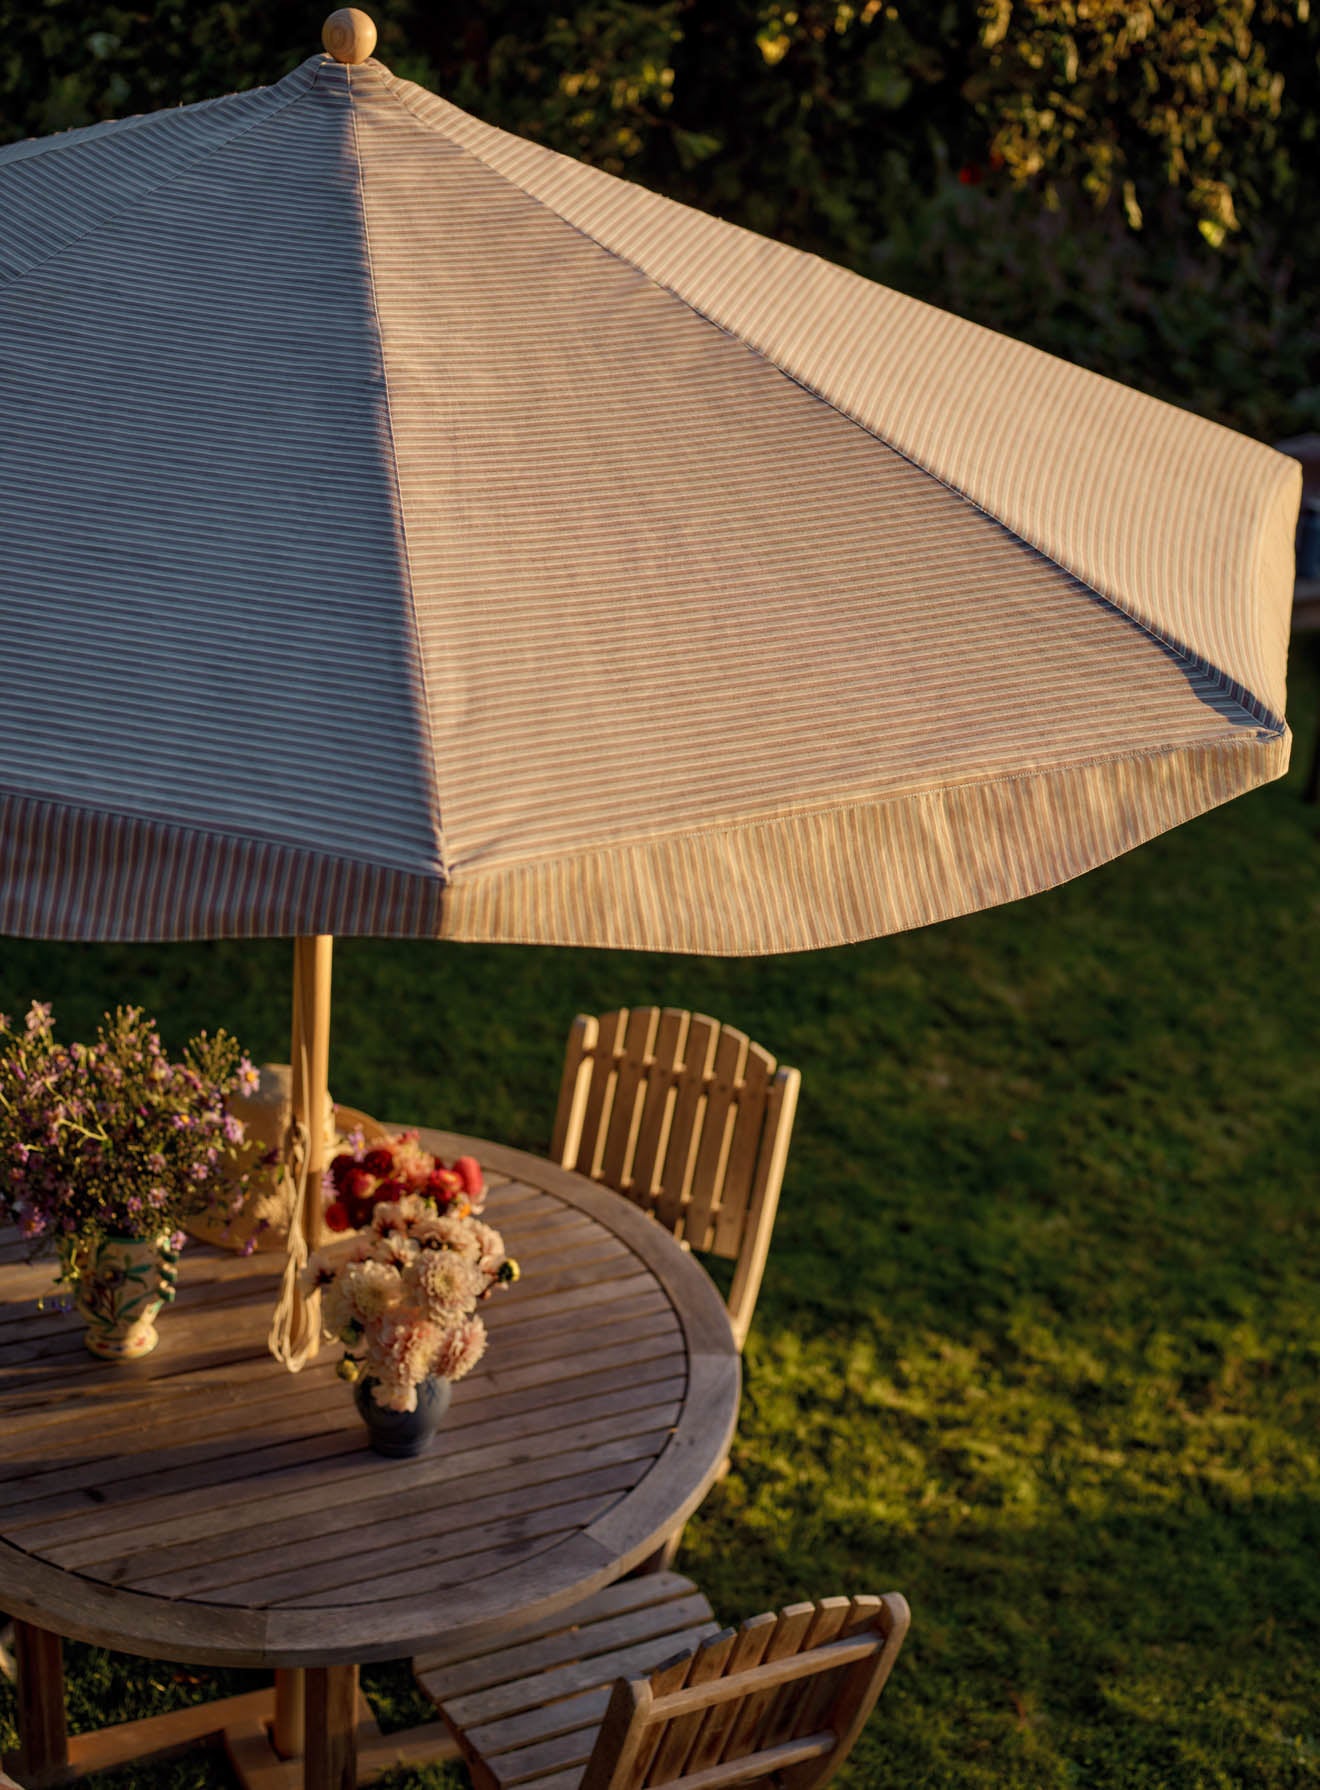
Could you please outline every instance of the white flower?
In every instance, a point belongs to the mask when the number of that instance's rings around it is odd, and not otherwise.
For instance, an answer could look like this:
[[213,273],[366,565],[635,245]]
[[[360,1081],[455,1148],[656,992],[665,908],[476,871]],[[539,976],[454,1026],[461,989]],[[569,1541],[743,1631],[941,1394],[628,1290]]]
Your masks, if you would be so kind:
[[404,1268],[421,1254],[420,1246],[412,1238],[397,1232],[392,1232],[378,1238],[371,1238],[371,1234],[367,1233],[368,1240],[365,1252],[371,1260],[382,1262]]
[[479,1265],[482,1273],[489,1279],[494,1277],[505,1259],[505,1250],[502,1236],[494,1228],[479,1220],[472,1220],[469,1226],[479,1249]]
[[484,1289],[485,1282],[477,1266],[451,1250],[424,1250],[405,1272],[407,1284],[428,1317],[443,1318],[469,1312]]
[[379,1317],[402,1298],[404,1287],[402,1276],[395,1266],[374,1261],[368,1261],[361,1263],[349,1263],[343,1271],[343,1279],[347,1282],[349,1294],[359,1319],[366,1324]]
[[378,1365],[370,1365],[369,1369],[375,1381],[371,1389],[373,1400],[384,1408],[402,1412],[413,1412],[417,1406],[416,1383],[392,1371],[386,1371]]
[[406,1194],[396,1201],[384,1201],[376,1204],[372,1217],[372,1227],[378,1233],[387,1233],[394,1230],[410,1231],[417,1221],[426,1216],[426,1208],[420,1197],[414,1194]]
[[474,1262],[480,1258],[482,1246],[476,1234],[476,1227],[467,1221],[455,1217],[427,1215],[418,1222],[412,1233],[415,1240],[424,1248],[439,1248],[456,1252],[466,1260]]

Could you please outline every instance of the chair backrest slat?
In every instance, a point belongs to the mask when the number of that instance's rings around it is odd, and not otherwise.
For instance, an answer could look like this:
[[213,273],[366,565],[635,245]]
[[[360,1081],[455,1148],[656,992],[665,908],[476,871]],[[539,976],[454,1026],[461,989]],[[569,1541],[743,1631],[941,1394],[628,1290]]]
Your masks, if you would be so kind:
[[[638,1749],[628,1781],[631,1790],[637,1790],[649,1781],[655,1756],[664,1739],[664,1724],[649,1722],[649,1710],[638,1725],[645,1725],[645,1735]],[[655,1698],[680,1690],[688,1683],[697,1654],[689,1653],[671,1662],[651,1675],[648,1686],[652,1708]],[[586,1778],[581,1790],[588,1790]]]
[[683,1233],[692,1248],[710,1250],[713,1239],[712,1211],[719,1196],[729,1153],[737,1095],[749,1042],[746,1035],[730,1027],[722,1027],[716,1049]]
[[[684,1775],[689,1756],[706,1716],[707,1708],[699,1707],[691,1713],[656,1723],[661,1737],[652,1757],[644,1784],[669,1784]],[[724,1677],[737,1641],[735,1631],[727,1630],[702,1644],[694,1654],[683,1690],[698,1689]]]
[[676,1099],[676,1083],[680,1079],[688,1030],[689,1015],[683,1010],[667,1008],[661,1012],[652,1053],[653,1061],[646,1085],[634,1155],[629,1178],[632,1198],[649,1210],[655,1210],[660,1194],[660,1174],[669,1142]]
[[[795,1736],[834,1726],[834,1714],[852,1667],[850,1663],[843,1663],[802,1684],[791,1717],[791,1731]],[[880,1612],[880,1599],[876,1597],[856,1597],[849,1600],[837,1631],[837,1639],[831,1651],[842,1646],[848,1638],[867,1634]]]
[[[762,1724],[775,1696],[774,1691],[753,1691],[738,1707],[730,1728],[723,1755],[727,1759],[742,1756],[760,1749]],[[815,1604],[801,1603],[782,1609],[775,1619],[775,1628],[768,1641],[761,1663],[773,1664],[798,1654],[815,1615]]]
[[720,1030],[719,1023],[705,1015],[693,1013],[690,1020],[685,1047],[683,1071],[677,1085],[672,1123],[661,1177],[661,1191],[653,1213],[666,1229],[681,1237],[684,1227],[684,1207],[692,1184],[696,1148],[700,1142],[706,1099],[706,1085]]
[[740,1347],[749,1327],[768,1254],[796,1112],[801,1077],[796,1069],[778,1069],[774,1074],[766,1098],[761,1136],[746,1210],[743,1247],[739,1251],[728,1300],[731,1323]]
[[768,1098],[776,1060],[761,1046],[748,1042],[734,1109],[728,1156],[720,1182],[709,1246],[713,1253],[729,1258],[737,1255],[749,1211],[753,1182],[765,1125]]
[[570,1028],[551,1147],[553,1159],[564,1164],[577,1161],[581,1140],[588,1085],[594,1065],[599,1032],[599,1020],[594,1016],[578,1015]]
[[[808,1680],[800,1678],[784,1685],[774,1696],[763,1717],[760,1746],[779,1745],[799,1732],[797,1721],[809,1689]],[[830,1597],[816,1601],[814,1617],[799,1648],[799,1658],[823,1648],[839,1636],[851,1610],[851,1600],[845,1597]]]
[[[685,1775],[691,1776],[721,1762],[740,1708],[739,1702],[731,1700],[713,1705],[706,1712],[692,1742],[684,1768]],[[726,1676],[734,1679],[762,1663],[771,1638],[780,1625],[774,1614],[766,1613],[750,1618],[741,1625],[726,1665]]]
[[630,1166],[640,1120],[640,1101],[659,1015],[654,1008],[637,1008],[627,1014],[623,1029],[623,1039],[615,1070],[613,1095],[599,1173],[602,1180],[611,1187],[624,1188],[630,1184]]
[[599,1015],[599,1034],[592,1058],[585,1099],[578,1164],[582,1173],[598,1179],[613,1108],[617,1059],[622,1049],[624,1032],[628,1016],[627,1009]]

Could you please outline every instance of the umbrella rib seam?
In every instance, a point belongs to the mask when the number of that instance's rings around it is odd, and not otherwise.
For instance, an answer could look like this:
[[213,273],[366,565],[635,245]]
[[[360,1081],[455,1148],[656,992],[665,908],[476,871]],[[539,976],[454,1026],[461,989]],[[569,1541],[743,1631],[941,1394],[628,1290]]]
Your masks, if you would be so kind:
[[546,199],[501,169],[470,145],[451,135],[438,121],[425,117],[404,93],[396,77],[381,66],[380,71],[386,91],[422,129],[437,136],[558,219],[569,228],[679,302],[695,316],[749,352],[816,401],[958,497],[1010,537],[1074,580],[1082,589],[1135,624],[1185,664],[1204,673],[1220,691],[1230,696],[1252,720],[1277,730],[1282,723],[1265,702],[1229,674],[1089,582],[1038,543],[1013,528],[960,487],[920,461],[815,386],[783,365],[764,349],[714,317],[672,285],[656,277],[634,259],[599,238]]
[[[984,776],[973,774],[961,779],[945,779],[888,793],[848,797],[842,810],[834,797],[741,819],[717,817],[692,827],[667,831],[659,842],[653,834],[637,833],[626,837],[521,857],[466,870],[469,876],[508,875],[569,859],[655,847],[706,837],[748,833],[763,827],[855,811],[979,790],[988,790],[1096,769],[1217,751],[1246,752],[1274,745],[1290,736],[1286,726],[1277,729],[1223,738],[1207,735],[1202,740],[1081,757],[1049,767]],[[458,859],[448,869],[461,877],[467,867]]]
[[[117,223],[129,209],[181,179],[209,158],[223,151],[245,136],[263,127],[308,96],[316,80],[310,81],[274,106],[196,154],[159,180],[131,195],[120,208],[99,219],[82,232],[61,242],[56,248],[0,281],[0,289],[7,290],[14,288],[36,271],[49,265],[67,251]],[[148,120],[158,115],[148,114],[144,117]]]
[[391,397],[389,371],[380,314],[356,108],[352,103],[352,68],[346,68],[357,177],[357,199],[366,262],[372,320],[380,366],[389,449],[389,467],[412,630],[414,668],[420,686],[427,731],[426,771],[431,809],[431,824],[442,879],[447,881],[447,851],[436,774],[431,702],[422,647],[422,634],[411,561]]

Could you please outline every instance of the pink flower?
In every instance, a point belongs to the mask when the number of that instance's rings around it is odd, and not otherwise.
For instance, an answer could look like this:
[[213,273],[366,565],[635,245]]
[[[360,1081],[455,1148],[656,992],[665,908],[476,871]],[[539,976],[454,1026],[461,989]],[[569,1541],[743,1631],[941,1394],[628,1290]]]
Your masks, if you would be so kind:
[[462,1378],[477,1364],[485,1350],[487,1338],[485,1327],[479,1317],[471,1316],[446,1329],[432,1359],[431,1371],[443,1378],[452,1381]]
[[53,1016],[52,1003],[33,1000],[25,1019],[26,1030],[29,1035],[47,1036],[51,1033]]
[[249,1096],[254,1094],[258,1091],[260,1083],[260,1074],[248,1057],[244,1056],[240,1062],[238,1072],[238,1084],[240,1093]]

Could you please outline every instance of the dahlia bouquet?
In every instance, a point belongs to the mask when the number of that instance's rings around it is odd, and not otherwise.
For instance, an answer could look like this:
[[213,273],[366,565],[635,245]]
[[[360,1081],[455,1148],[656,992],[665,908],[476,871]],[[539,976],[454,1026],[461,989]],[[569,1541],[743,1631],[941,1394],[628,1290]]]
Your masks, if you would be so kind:
[[20,1028],[0,1014],[0,1222],[14,1222],[33,1255],[59,1251],[68,1278],[73,1251],[92,1251],[108,1236],[148,1239],[168,1234],[176,1252],[184,1243],[183,1220],[241,1195],[242,1178],[234,1176],[233,1148],[244,1139],[243,1125],[226,1108],[226,1096],[255,1083],[256,1071],[227,1032],[201,1033],[187,1044],[179,1061],[169,1060],[153,1023],[139,1008],[127,1007],[106,1015],[92,1044],[56,1042],[50,1004],[33,1001]]
[[349,1148],[335,1157],[323,1180],[324,1222],[335,1233],[360,1228],[370,1222],[376,1204],[396,1202],[406,1194],[416,1194],[433,1201],[438,1214],[465,1217],[481,1211],[486,1198],[481,1166],[471,1157],[459,1157],[449,1169],[420,1147],[416,1130],[374,1140],[368,1145],[360,1131],[348,1140]]
[[[319,1254],[309,1263],[308,1286],[322,1290],[322,1320],[327,1337],[340,1339],[346,1349],[338,1371],[348,1381],[364,1380],[376,1405],[397,1412],[416,1411],[419,1385],[429,1377],[453,1382],[468,1373],[483,1355],[488,1337],[477,1308],[495,1289],[518,1279],[518,1264],[507,1257],[500,1234],[476,1216],[471,1195],[444,1184],[433,1192],[402,1190],[396,1198],[375,1198],[369,1219],[345,1257]],[[393,1144],[393,1167],[404,1172],[383,1177],[386,1186],[408,1175],[420,1182],[424,1163],[428,1180],[436,1172],[433,1158],[416,1148],[415,1133]]]

